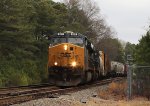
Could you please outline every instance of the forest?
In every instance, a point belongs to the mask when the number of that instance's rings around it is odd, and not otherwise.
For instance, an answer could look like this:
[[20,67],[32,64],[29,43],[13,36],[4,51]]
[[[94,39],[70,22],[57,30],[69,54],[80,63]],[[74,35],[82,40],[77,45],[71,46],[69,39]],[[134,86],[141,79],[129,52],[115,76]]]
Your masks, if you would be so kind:
[[109,26],[105,20],[105,17],[101,16],[100,9],[96,3],[91,0],[85,1],[87,0],[64,0],[64,3],[55,2],[51,0],[0,0],[0,87],[13,86],[23,85],[27,85],[47,82],[47,68],[48,48],[49,44],[48,37],[56,33],[61,32],[68,31],[78,32],[88,37],[98,50],[102,50],[108,54],[111,59],[125,63],[126,59],[126,54],[131,54],[135,57],[135,62],[139,64],[145,64],[150,65],[150,33],[148,29],[147,33],[139,40],[139,44],[135,45],[136,44],[126,43],[118,39],[115,31],[113,27]]

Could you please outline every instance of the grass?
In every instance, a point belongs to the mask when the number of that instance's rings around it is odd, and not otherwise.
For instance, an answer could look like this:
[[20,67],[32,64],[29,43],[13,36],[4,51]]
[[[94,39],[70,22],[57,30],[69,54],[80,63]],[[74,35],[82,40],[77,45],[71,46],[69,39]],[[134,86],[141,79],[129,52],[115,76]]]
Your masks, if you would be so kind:
[[126,82],[121,83],[123,82],[119,83],[120,82],[115,83],[117,82],[113,82],[108,85],[108,89],[98,91],[100,92],[98,93],[100,98],[105,99],[109,99],[114,98],[114,100],[121,100],[125,98],[126,98],[127,84]]

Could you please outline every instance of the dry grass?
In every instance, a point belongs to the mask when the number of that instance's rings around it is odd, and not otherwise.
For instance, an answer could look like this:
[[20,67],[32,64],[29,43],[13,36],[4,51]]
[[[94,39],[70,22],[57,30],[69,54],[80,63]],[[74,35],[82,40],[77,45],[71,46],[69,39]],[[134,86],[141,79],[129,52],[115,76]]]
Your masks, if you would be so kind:
[[110,83],[107,90],[103,90],[99,91],[99,97],[105,99],[109,99],[113,98],[115,100],[121,100],[125,98],[126,96],[127,87],[127,83],[126,82],[120,83],[116,82],[112,82],[111,85]]
[[102,103],[97,103],[102,105],[96,105],[99,106],[150,106],[150,101],[147,100],[149,99],[142,97],[134,97],[134,99],[128,102],[129,101],[126,101],[127,86],[127,82],[126,81],[124,82],[113,82],[110,84],[109,84],[107,89],[98,91],[98,94],[100,95],[98,95],[101,99],[98,100]]
[[121,95],[125,96],[126,94],[127,87],[127,83],[126,82],[122,83],[118,83],[112,82],[111,85],[110,83],[108,88],[109,92],[117,95]]

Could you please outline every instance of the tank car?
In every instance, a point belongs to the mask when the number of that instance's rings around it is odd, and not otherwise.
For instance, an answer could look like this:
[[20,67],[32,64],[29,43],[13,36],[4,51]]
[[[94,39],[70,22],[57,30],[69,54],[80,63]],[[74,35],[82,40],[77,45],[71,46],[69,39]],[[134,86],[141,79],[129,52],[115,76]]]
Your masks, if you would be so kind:
[[118,75],[116,76],[124,75],[125,71],[125,67],[123,63],[118,62],[114,61],[111,61],[111,69],[114,74],[112,75]]
[[88,82],[94,80],[98,79],[99,76],[100,78],[101,73],[100,66],[99,61],[100,63],[99,57],[99,53],[95,51],[93,44],[87,39],[87,37],[81,34],[72,32],[71,31],[67,31],[63,33],[58,33],[54,35],[49,38],[50,43],[49,47],[48,60],[48,64],[49,82],[58,86],[75,86],[79,84]]

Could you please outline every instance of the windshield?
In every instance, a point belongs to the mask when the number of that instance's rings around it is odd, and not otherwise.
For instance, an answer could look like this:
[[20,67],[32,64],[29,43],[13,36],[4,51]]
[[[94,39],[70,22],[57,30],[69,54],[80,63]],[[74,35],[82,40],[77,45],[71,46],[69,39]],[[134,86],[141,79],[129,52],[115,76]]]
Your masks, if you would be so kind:
[[66,43],[66,38],[53,38],[51,42],[52,45],[54,45],[62,43]]
[[68,38],[68,41],[67,38],[60,37],[62,38],[52,38],[51,41],[50,45],[54,45],[62,43],[68,43],[66,42],[74,44],[81,46],[83,46],[83,39],[81,38]]
[[82,46],[83,44],[83,39],[81,38],[68,38],[68,43],[76,44],[77,45]]

